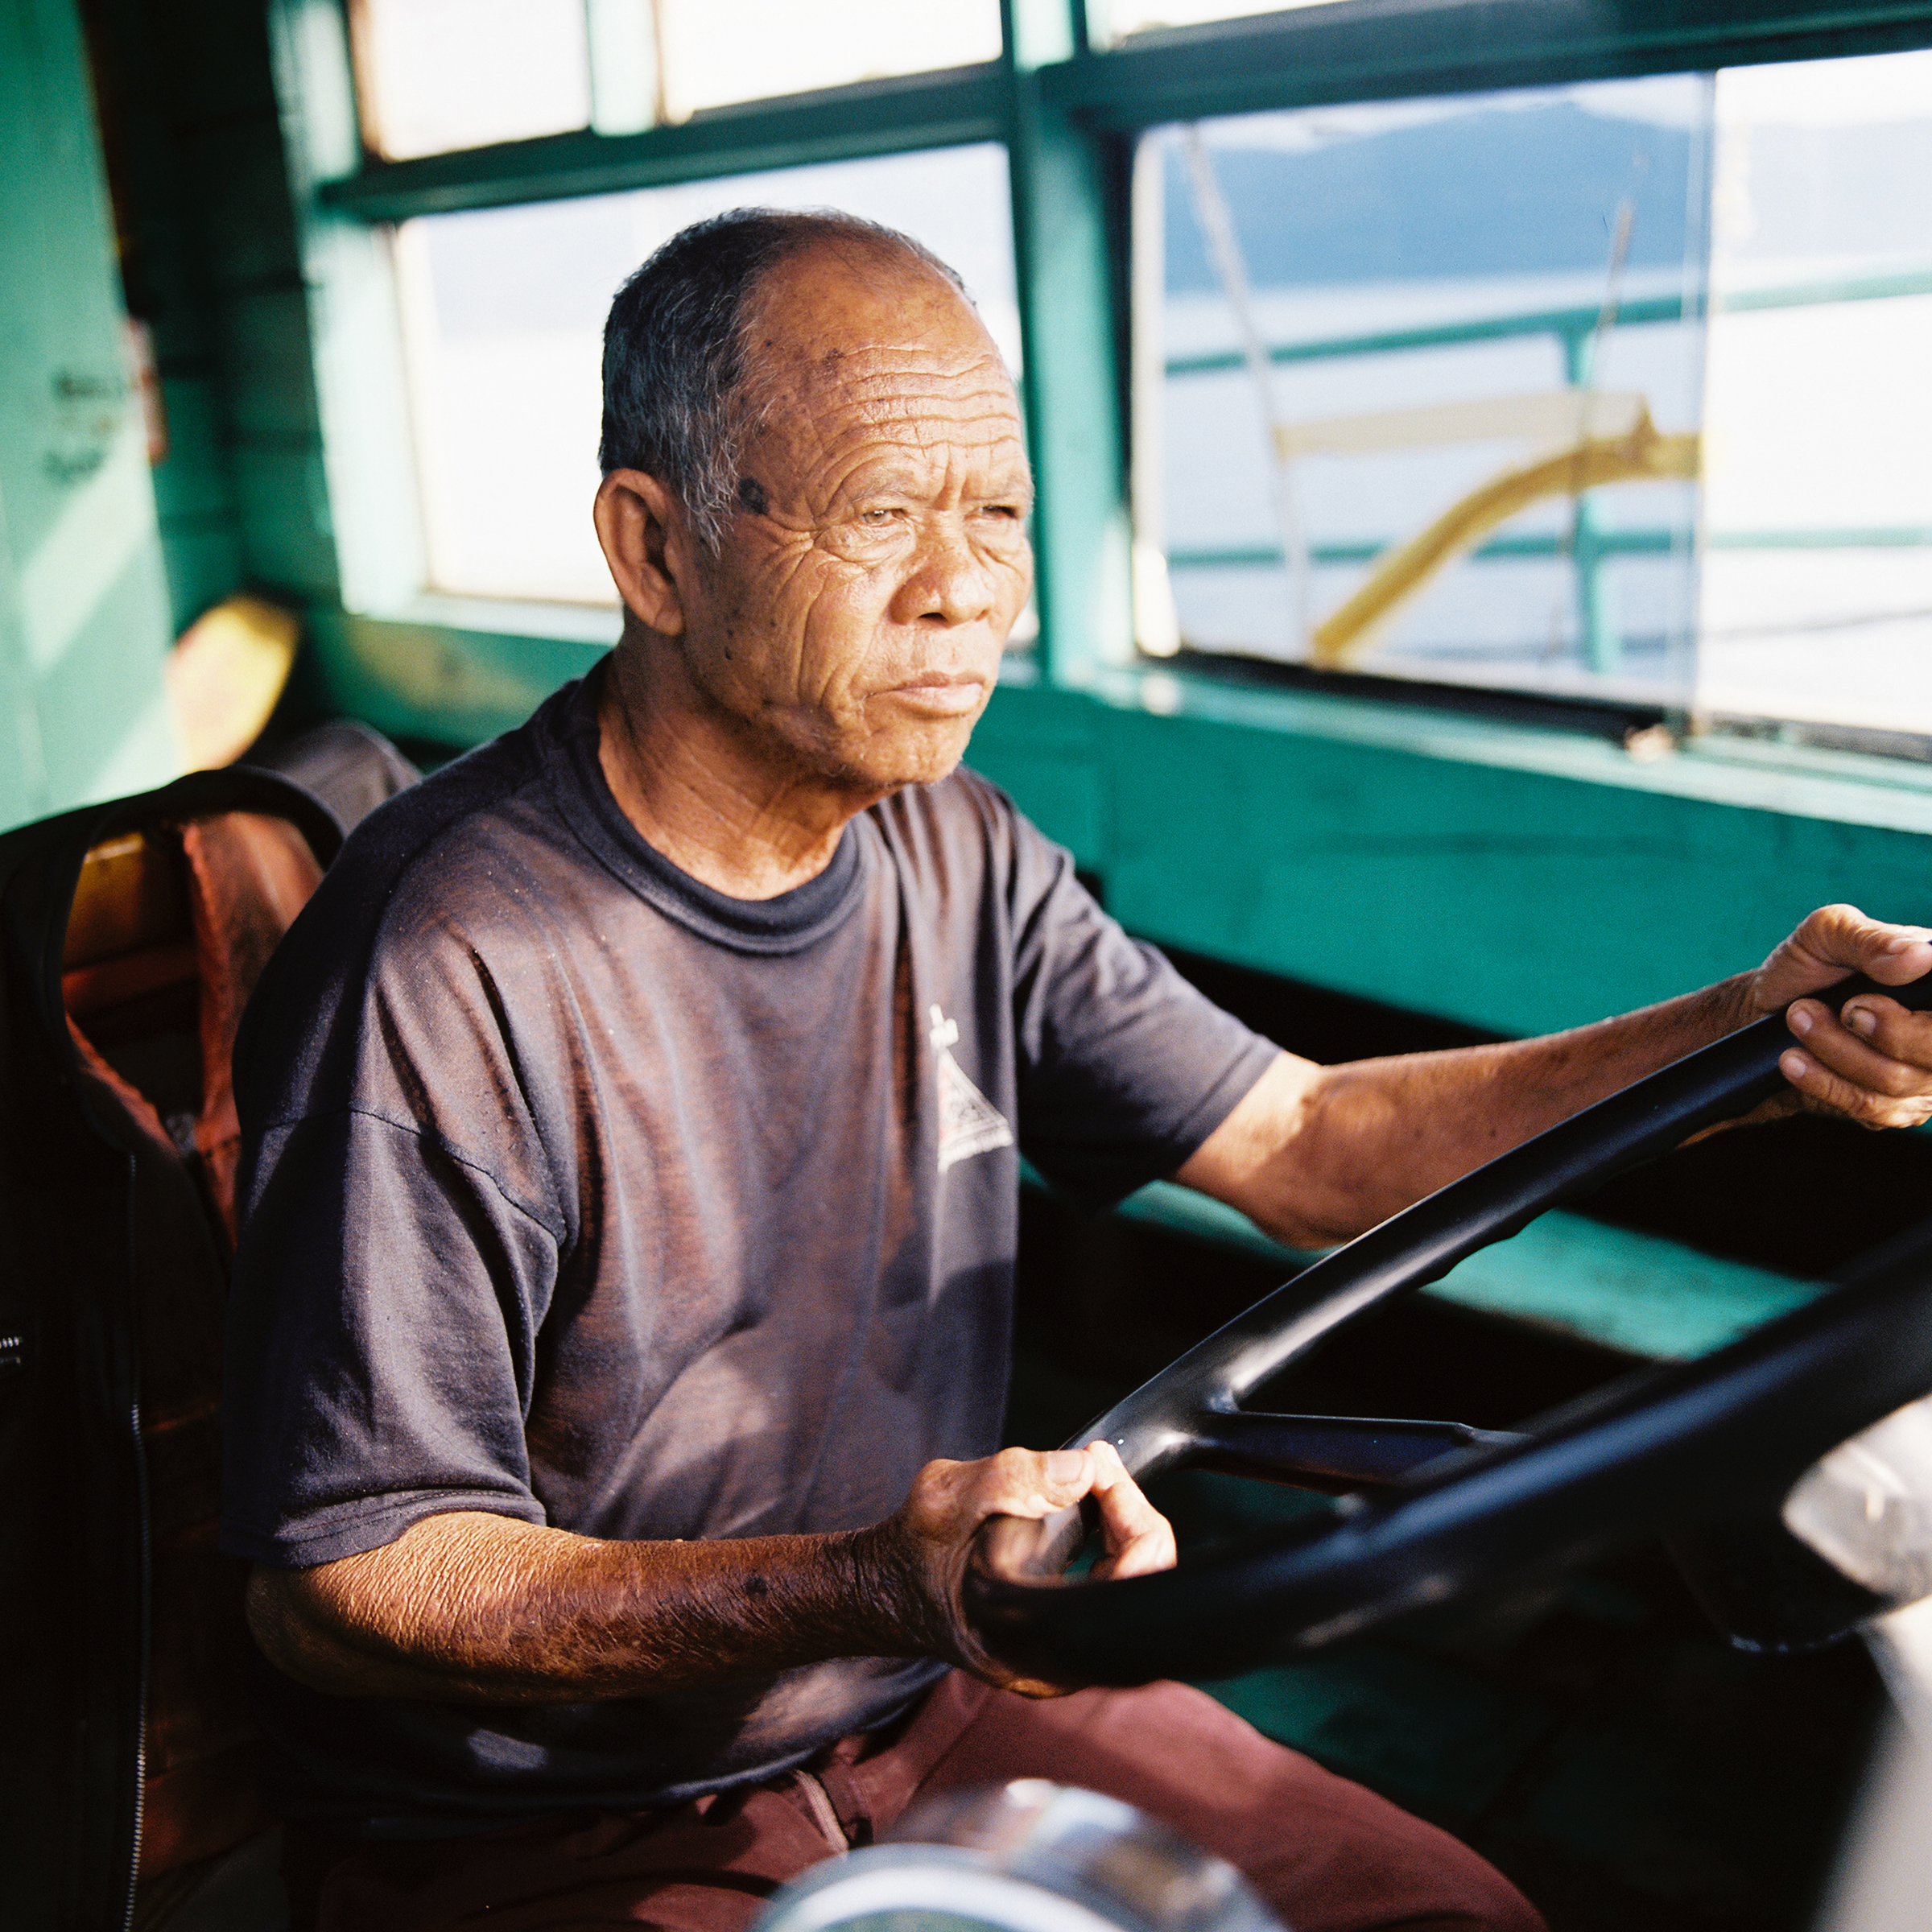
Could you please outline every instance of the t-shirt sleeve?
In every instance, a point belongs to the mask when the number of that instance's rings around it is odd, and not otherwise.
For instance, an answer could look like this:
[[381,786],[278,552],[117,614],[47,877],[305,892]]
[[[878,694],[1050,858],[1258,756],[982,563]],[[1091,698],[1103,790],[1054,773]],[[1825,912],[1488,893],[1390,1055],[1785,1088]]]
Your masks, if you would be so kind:
[[421,1517],[455,1511],[488,1511],[542,1522],[546,1513],[532,1488],[524,1431],[536,1370],[538,1329],[553,1294],[568,1230],[532,1104],[539,1042],[522,1037],[506,1012],[481,944],[434,916],[399,914],[400,935],[375,927],[358,937],[326,881],[270,964],[244,1021],[235,1063],[244,1143],[239,1191],[243,1216],[229,1297],[223,1424],[225,1548],[256,1563],[309,1567],[389,1543]]
[[469,1161],[411,1124],[349,1108],[274,1128],[262,1137],[255,1163],[259,1180],[237,1257],[231,1302],[225,1415],[224,1547],[254,1563],[308,1567],[389,1543],[419,1518],[454,1510],[486,1510],[541,1522],[545,1513],[531,1491],[523,1429],[534,1371],[538,1307],[556,1270],[555,1234]]
[[1087,1203],[1102,1207],[1179,1167],[1214,1132],[1281,1051],[1206,999],[1156,948],[1131,939],[1075,877],[1073,858],[1014,812],[1011,890],[1015,952],[1013,990],[1022,1151],[1050,1179]]

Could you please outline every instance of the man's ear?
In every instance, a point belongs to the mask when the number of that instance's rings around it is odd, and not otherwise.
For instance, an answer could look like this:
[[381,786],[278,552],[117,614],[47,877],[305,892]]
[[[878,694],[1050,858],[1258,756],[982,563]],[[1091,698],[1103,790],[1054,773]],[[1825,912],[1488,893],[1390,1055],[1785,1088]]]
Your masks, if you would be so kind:
[[687,622],[683,584],[688,581],[688,571],[678,567],[688,559],[674,553],[688,551],[688,536],[676,497],[660,481],[642,471],[624,469],[605,475],[593,501],[593,519],[598,539],[619,593],[629,610],[650,630],[667,637],[682,635]]

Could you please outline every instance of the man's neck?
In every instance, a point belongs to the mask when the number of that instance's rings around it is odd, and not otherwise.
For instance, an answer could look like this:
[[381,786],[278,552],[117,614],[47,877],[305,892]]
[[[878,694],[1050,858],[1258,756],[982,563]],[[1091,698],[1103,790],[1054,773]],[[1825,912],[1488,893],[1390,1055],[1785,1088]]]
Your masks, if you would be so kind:
[[609,660],[598,704],[600,763],[619,808],[646,842],[680,869],[721,893],[747,900],[768,899],[805,884],[830,864],[846,822],[874,799],[797,766],[777,768],[746,742],[746,735],[692,683],[678,654],[662,640],[629,630]]

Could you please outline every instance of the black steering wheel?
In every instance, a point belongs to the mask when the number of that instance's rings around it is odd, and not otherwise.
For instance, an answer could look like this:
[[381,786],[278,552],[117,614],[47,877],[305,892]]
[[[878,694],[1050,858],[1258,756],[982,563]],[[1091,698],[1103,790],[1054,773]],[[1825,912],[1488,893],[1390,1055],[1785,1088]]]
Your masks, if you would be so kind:
[[[1564,1565],[1657,1533],[1738,1546],[1774,1536],[1783,1496],[1823,1453],[1932,1389],[1932,1223],[1857,1264],[1830,1292],[1705,1358],[1630,1376],[1514,1436],[1450,1423],[1251,1414],[1240,1401],[1348,1321],[1394,1295],[1439,1279],[1459,1261],[1577,1193],[1769,1098],[1782,1084],[1777,1059],[1792,1041],[1782,1015],[1772,1015],[1677,1062],[1465,1176],[1324,1258],[1178,1360],[1072,1439],[1109,1439],[1139,1480],[1181,1467],[1215,1470],[1343,1494],[1340,1512],[1250,1538],[1155,1575],[1096,1583],[1062,1575],[1083,1534],[1077,1509],[1039,1523],[995,1518],[976,1542],[963,1590],[968,1622],[990,1653],[1015,1670],[1051,1682],[1134,1684],[1160,1677],[1220,1677],[1336,1641],[1526,1568]],[[1827,990],[1832,1002],[1876,991],[1917,1011],[1932,1007],[1932,975],[1900,989],[1853,979]],[[1846,1585],[1868,1612],[1880,1603]]]

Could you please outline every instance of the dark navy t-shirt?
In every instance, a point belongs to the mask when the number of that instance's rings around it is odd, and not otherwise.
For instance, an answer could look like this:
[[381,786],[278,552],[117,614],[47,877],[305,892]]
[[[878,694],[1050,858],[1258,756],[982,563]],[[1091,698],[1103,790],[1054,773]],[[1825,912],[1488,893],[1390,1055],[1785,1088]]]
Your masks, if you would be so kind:
[[[524,727],[446,768],[377,811],[354,835],[269,967],[237,1048],[246,1221],[235,1274],[227,1364],[225,1547],[260,1565],[309,1567],[386,1544],[430,1514],[482,1509],[605,1538],[717,1538],[847,1530],[883,1518],[930,1458],[982,1456],[997,1447],[1007,1380],[1019,1146],[1055,1181],[1100,1202],[1178,1167],[1257,1080],[1274,1052],[1119,930],[1004,795],[968,772],[902,792],[854,819],[822,874],[774,900],[737,902],[683,874],[638,836],[598,767],[593,679],[558,693]],[[861,1657],[619,1701],[505,1707],[322,1696],[259,1666],[271,1797],[287,1814],[353,1832],[407,1836],[480,1828],[558,1809],[658,1804],[778,1772],[836,1736],[887,1722],[939,1674],[935,1663]]]

